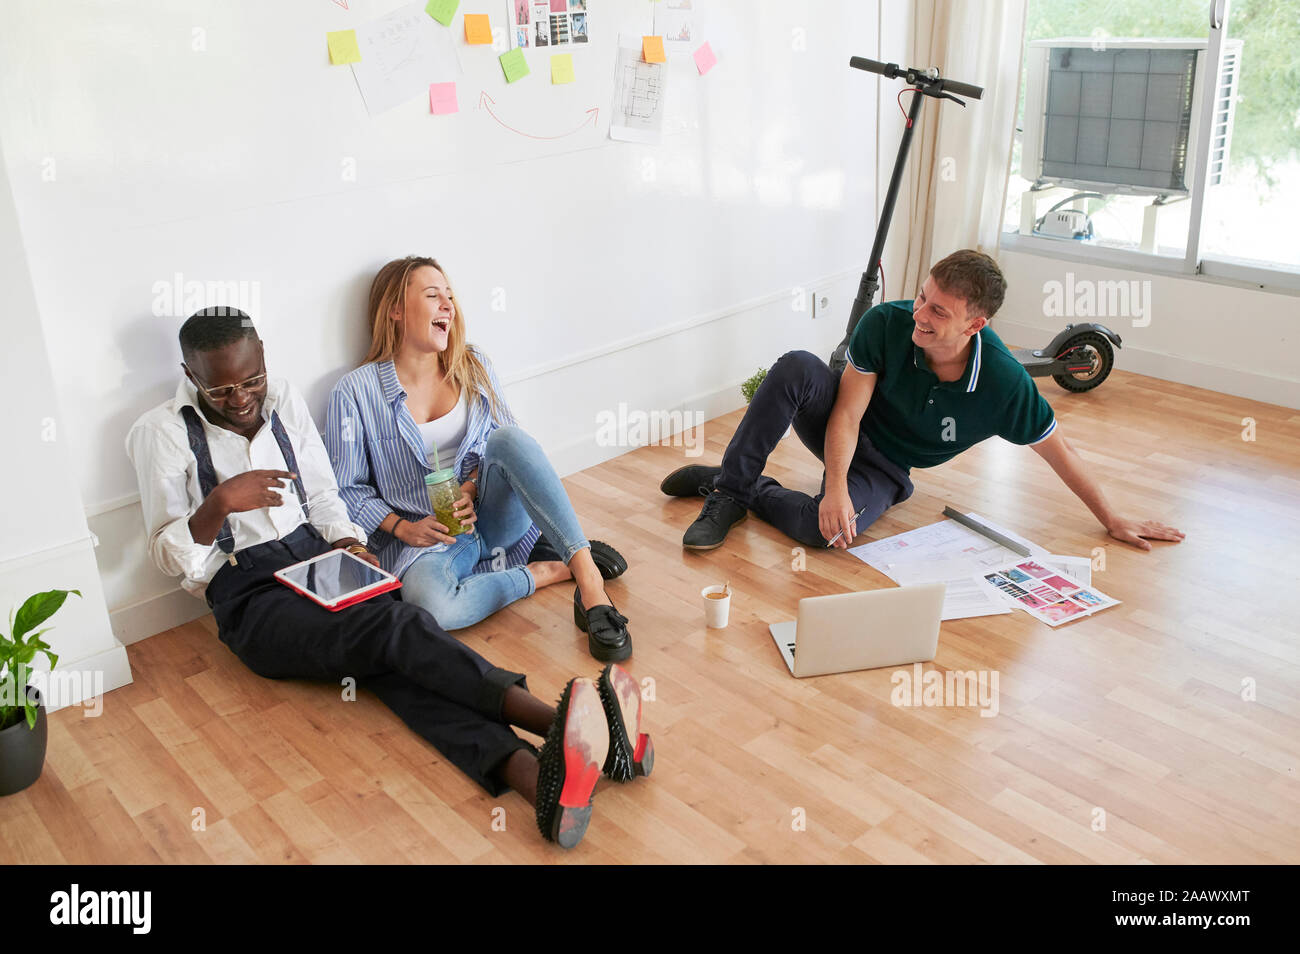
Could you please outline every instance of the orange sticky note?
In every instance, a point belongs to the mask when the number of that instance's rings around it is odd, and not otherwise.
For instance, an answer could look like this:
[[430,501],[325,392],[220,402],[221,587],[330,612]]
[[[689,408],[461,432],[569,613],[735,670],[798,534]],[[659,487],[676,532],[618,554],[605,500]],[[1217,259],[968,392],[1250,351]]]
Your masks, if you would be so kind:
[[361,58],[356,35],[354,30],[327,32],[327,41],[331,63],[336,65],[360,62]]
[[472,14],[466,13],[464,17],[464,24],[466,43],[474,45],[489,44],[493,43],[489,14]]
[[666,62],[666,56],[664,46],[664,41],[662,36],[656,35],[654,36],[643,36],[643,58],[646,63]]

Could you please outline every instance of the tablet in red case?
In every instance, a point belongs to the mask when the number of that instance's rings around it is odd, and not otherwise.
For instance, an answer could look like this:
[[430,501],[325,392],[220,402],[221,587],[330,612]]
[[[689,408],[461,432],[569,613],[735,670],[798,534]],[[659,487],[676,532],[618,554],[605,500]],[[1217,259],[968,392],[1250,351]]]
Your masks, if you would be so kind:
[[274,573],[275,578],[301,595],[334,612],[401,586],[401,582],[394,576],[372,565],[343,549],[335,549],[305,561],[284,568]]

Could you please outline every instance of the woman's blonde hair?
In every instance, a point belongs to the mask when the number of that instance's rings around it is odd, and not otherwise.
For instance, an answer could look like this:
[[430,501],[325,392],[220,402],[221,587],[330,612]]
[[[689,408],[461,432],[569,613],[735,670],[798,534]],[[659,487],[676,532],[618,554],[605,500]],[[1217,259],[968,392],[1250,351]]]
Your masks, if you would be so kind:
[[436,269],[447,280],[454,314],[448,332],[448,346],[439,356],[439,364],[445,376],[460,394],[468,389],[487,395],[491,414],[498,424],[508,423],[504,403],[493,387],[486,367],[468,344],[463,315],[445,270],[431,257],[408,256],[388,263],[381,268],[372,282],[369,294],[368,313],[371,336],[371,343],[364,363],[392,360],[401,347],[403,324],[392,319],[394,307],[404,315],[408,282],[415,269],[426,266]]

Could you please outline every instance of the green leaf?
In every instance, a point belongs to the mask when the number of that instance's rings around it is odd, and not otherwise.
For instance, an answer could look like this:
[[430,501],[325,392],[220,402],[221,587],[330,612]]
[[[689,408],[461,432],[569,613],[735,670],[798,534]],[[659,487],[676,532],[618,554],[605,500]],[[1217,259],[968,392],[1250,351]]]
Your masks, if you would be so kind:
[[63,604],[68,594],[74,593],[81,597],[79,590],[53,590],[33,595],[26,600],[18,611],[16,619],[13,624],[12,637],[14,641],[20,642],[25,634],[39,625],[55,613]]
[[37,716],[37,707],[25,699],[24,704],[27,724],[29,729],[34,728]]

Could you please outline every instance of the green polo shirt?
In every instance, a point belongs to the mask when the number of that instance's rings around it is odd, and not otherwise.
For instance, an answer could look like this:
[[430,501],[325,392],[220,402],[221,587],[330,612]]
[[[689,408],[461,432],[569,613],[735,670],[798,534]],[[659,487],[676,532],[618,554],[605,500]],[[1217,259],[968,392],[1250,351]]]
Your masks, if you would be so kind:
[[1000,436],[1015,444],[1033,445],[1047,438],[1056,429],[1055,415],[1027,372],[987,324],[974,338],[965,372],[958,381],[941,382],[929,368],[923,350],[910,340],[914,329],[911,300],[883,303],[870,309],[859,322],[850,341],[847,358],[857,371],[877,374],[877,382],[861,427],[876,448],[892,461],[904,468],[937,466],[991,436]]

